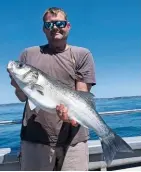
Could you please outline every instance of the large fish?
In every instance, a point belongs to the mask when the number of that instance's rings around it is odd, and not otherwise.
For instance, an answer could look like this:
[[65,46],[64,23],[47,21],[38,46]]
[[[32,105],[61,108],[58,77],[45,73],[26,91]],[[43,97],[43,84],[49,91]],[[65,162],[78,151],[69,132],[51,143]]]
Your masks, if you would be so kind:
[[16,61],[10,61],[7,67],[12,76],[23,92],[27,95],[29,104],[31,110],[35,109],[37,112],[41,109],[48,112],[52,113],[56,113],[56,105],[63,104],[68,108],[68,114],[69,118],[77,121],[81,125],[87,128],[92,128],[98,136],[101,142],[102,147],[104,156],[104,160],[106,161],[107,166],[109,166],[114,158],[117,152],[134,152],[131,148],[122,138],[115,134],[109,126],[105,122],[98,113],[95,108],[94,99],[94,95],[91,93],[73,90],[64,84],[57,80],[51,77],[39,70],[29,65]]

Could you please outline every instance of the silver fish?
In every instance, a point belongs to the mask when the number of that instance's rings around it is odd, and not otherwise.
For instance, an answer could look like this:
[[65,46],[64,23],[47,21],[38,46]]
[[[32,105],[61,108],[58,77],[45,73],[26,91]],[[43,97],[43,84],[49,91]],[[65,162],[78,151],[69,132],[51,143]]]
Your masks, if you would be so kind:
[[94,95],[91,93],[80,91],[73,90],[64,84],[57,80],[51,77],[39,70],[29,65],[16,61],[10,61],[7,66],[8,70],[19,86],[26,96],[27,94],[29,105],[32,111],[34,108],[37,112],[41,109],[50,113],[55,114],[56,112],[56,105],[63,104],[68,108],[68,115],[70,119],[74,119],[76,121],[81,125],[87,128],[93,129],[98,136],[101,142],[105,163],[109,166],[113,160],[117,152],[133,152],[132,148],[119,136],[115,134],[112,130],[105,122],[101,117],[96,110],[94,100]]

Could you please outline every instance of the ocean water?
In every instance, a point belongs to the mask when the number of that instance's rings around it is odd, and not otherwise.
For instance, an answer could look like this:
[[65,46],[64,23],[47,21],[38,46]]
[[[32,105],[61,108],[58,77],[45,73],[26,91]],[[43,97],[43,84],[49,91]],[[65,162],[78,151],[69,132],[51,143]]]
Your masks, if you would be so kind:
[[[139,136],[141,136],[141,113],[131,113],[133,114],[128,114],[109,116],[102,116],[102,117],[105,121],[116,133],[122,137]],[[100,99],[96,99],[96,108],[98,112],[114,111],[125,110],[137,109],[141,109],[141,96],[137,96],[133,97],[122,97],[116,98]],[[0,148],[5,148],[9,147],[12,149],[12,153],[16,153],[19,149],[20,141],[20,133],[21,125],[19,124],[15,124],[13,125],[0,125]],[[20,103],[18,104],[12,104],[0,105],[0,121],[9,120],[18,120],[22,118],[22,114],[24,106],[24,104]],[[94,131],[90,130],[90,139],[93,140],[98,139],[98,138],[94,132]]]

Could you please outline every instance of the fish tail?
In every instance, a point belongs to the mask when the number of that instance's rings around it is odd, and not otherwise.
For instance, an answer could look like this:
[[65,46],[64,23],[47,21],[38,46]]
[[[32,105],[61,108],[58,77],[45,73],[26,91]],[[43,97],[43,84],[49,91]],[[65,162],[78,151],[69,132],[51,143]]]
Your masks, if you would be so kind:
[[115,134],[115,133],[111,131],[105,138],[102,138],[101,143],[103,151],[105,161],[106,161],[107,166],[109,166],[112,162],[116,154],[116,152],[132,152],[133,154],[133,151],[131,147],[119,136]]

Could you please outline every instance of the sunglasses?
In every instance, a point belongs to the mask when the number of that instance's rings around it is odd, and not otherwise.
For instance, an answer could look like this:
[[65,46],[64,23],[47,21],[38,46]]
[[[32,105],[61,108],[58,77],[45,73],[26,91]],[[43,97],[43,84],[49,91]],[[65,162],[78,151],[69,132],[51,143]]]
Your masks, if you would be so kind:
[[49,22],[44,22],[44,26],[47,30],[48,29],[52,30],[54,26],[54,25],[58,28],[65,28],[67,24],[67,21],[53,21]]

